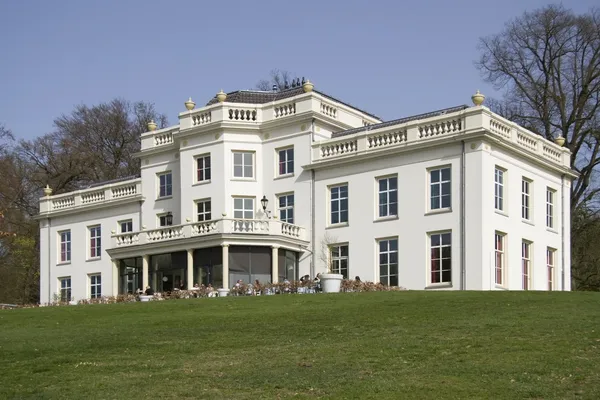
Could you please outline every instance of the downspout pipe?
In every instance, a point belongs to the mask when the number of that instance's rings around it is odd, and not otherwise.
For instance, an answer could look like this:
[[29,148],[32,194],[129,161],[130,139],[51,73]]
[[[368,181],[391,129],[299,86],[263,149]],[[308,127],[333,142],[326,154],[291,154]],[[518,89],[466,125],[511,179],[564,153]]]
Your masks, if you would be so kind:
[[[48,299],[47,304],[51,303],[51,295],[52,297],[51,288],[52,284],[51,283],[51,256],[50,251],[52,247],[50,240],[51,240],[51,218],[48,218],[47,228],[47,264],[48,284],[47,282],[48,288]],[[41,303],[41,299],[40,297],[40,301]]]
[[565,189],[564,191],[565,183],[565,176],[563,173],[561,176],[561,290],[565,290],[565,245]]
[[[315,262],[316,264],[315,255],[315,246],[316,238],[315,225],[316,221],[315,210],[315,170],[311,168],[310,191],[311,217],[311,253],[310,276],[312,277],[316,276],[315,271]],[[312,145],[314,141],[314,130],[315,120],[313,117],[311,123],[311,128],[309,146],[309,156],[312,163]]]
[[461,262],[461,279],[460,290],[466,290],[466,245],[465,241],[466,237],[465,229],[466,223],[466,157],[466,145],[464,139],[461,142],[461,163],[460,174],[461,196],[460,222]]

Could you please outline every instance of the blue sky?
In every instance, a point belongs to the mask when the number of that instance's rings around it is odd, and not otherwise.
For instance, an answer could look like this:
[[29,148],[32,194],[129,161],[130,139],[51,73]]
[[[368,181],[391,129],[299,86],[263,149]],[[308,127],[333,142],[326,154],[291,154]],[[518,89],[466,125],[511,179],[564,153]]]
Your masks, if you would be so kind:
[[[175,124],[189,95],[200,105],[205,103],[221,88],[226,91],[251,88],[274,67],[310,78],[316,88],[377,115],[387,120],[470,102],[470,96],[476,89],[493,96],[493,89],[483,82],[473,63],[478,56],[477,43],[479,37],[499,32],[507,20],[549,3],[538,0],[466,1],[331,1],[206,1],[110,0],[101,1],[59,0],[53,1],[3,0],[0,4],[0,119],[18,138],[32,138],[52,131],[54,118],[71,112],[76,104],[93,105],[116,97],[153,102],[158,111],[168,114],[170,124]],[[567,0],[564,5],[581,13],[596,4],[594,0]]]

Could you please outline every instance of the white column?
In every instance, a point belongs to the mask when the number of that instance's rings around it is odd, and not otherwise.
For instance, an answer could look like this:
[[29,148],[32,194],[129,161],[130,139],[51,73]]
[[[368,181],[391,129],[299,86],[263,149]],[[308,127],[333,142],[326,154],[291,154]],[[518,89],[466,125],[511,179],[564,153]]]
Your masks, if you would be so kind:
[[229,245],[227,244],[222,244],[222,262],[223,288],[229,289]]
[[119,273],[119,260],[115,259],[112,259],[112,296],[117,296],[118,294]]
[[278,252],[279,246],[272,246],[272,283],[278,283]]
[[147,286],[148,286],[149,278],[148,272],[149,268],[149,255],[143,255],[142,272],[142,290],[145,291]]
[[194,265],[194,249],[188,249],[187,252],[187,289],[190,290],[194,287],[193,277]]

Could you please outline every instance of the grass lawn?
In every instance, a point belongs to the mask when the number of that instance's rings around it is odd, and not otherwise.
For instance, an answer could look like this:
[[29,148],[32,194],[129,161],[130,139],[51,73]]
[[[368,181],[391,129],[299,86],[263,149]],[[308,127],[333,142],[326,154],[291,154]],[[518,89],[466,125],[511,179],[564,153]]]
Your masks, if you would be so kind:
[[460,399],[600,399],[600,293],[487,292],[413,292],[409,291],[330,295],[285,295],[261,297],[215,298],[127,304],[77,306],[0,311],[0,399],[19,398],[167,399],[174,398],[257,399],[261,398]]

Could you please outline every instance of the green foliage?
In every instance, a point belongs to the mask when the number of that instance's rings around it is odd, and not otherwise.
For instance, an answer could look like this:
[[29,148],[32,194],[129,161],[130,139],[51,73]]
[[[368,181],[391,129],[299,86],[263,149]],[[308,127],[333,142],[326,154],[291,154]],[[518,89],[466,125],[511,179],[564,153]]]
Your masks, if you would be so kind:
[[175,399],[187,398],[228,399],[323,398],[398,399],[593,399],[600,398],[599,293],[526,292],[392,292],[216,298],[43,308],[0,311],[0,398],[140,398]]

